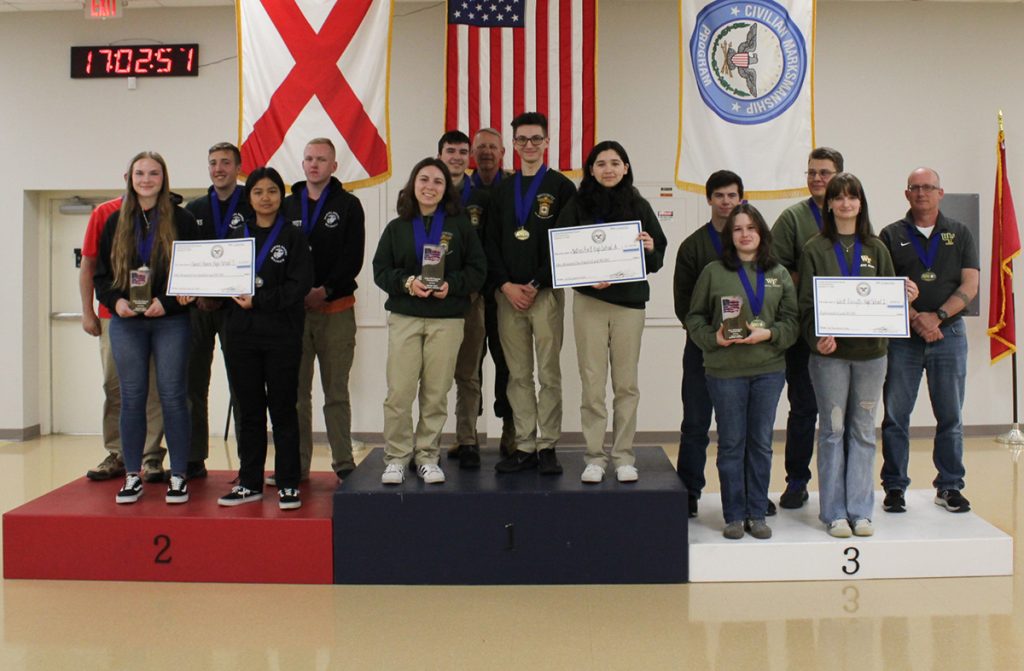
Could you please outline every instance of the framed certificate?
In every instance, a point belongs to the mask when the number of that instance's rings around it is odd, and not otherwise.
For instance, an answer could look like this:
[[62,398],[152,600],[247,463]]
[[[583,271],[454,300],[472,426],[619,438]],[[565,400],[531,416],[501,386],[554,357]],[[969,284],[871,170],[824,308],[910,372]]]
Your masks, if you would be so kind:
[[195,241],[173,241],[167,295],[175,295],[213,297],[229,297],[253,294],[255,289],[255,242],[253,238]]
[[909,311],[904,277],[813,277],[813,284],[815,319],[815,335],[820,336],[853,337],[881,337],[910,338]]
[[603,282],[618,283],[644,280],[647,276],[643,246],[638,237],[642,229],[639,220],[625,222],[550,229],[548,233],[553,284],[555,288],[591,285]]

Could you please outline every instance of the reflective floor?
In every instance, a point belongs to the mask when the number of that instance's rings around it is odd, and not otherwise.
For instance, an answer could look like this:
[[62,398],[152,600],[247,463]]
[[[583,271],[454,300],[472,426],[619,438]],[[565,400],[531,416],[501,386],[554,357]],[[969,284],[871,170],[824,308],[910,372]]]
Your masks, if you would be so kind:
[[[0,668],[4,671],[66,669],[124,669],[167,670],[236,669],[252,671],[287,669],[701,669],[758,670],[819,669],[868,671],[872,669],[1024,669],[1024,590],[1018,593],[1022,552],[1015,550],[1015,577],[752,584],[550,587],[355,587],[14,581],[2,581]],[[96,437],[59,437],[0,445],[0,510],[6,511],[79,476],[104,457]],[[967,445],[968,496],[976,513],[1015,537],[1021,521],[1020,469],[1005,449],[989,439],[974,438]],[[929,447],[917,440],[910,464],[915,487],[925,487],[932,477]],[[212,445],[211,468],[230,468],[226,451]],[[329,468],[327,449],[318,445],[314,468]],[[717,488],[713,454],[709,456],[709,492]],[[782,458],[776,457],[773,482],[782,483]],[[675,446],[665,446],[674,461]]]

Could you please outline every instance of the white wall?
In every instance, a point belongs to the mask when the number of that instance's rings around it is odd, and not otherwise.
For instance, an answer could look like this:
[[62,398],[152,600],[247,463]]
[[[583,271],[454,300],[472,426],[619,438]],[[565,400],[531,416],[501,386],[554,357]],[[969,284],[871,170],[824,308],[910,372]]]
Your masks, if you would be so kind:
[[[6,262],[11,280],[0,287],[0,312],[8,321],[0,354],[0,432],[16,431],[39,424],[48,411],[39,351],[46,323],[36,279],[42,217],[38,192],[81,192],[91,189],[116,189],[127,159],[141,148],[155,148],[166,156],[175,190],[205,187],[205,149],[215,141],[237,138],[237,81],[233,10],[229,7],[127,11],[124,20],[87,22],[80,12],[0,13],[0,150],[0,200],[6,213],[0,228],[8,244]],[[1019,195],[1024,191],[1024,92],[1015,86],[1006,50],[1024,22],[1021,4],[883,3],[819,3],[815,78],[817,143],[837,147],[846,155],[847,167],[864,180],[877,228],[903,215],[902,185],[907,173],[920,163],[939,169],[947,191],[981,193],[983,290],[987,296],[990,240],[986,224],[992,201],[996,109],[1006,112],[1010,146],[1009,171]],[[675,1],[626,2],[603,0],[599,3],[598,135],[621,140],[630,152],[640,183],[670,186],[674,170],[678,101],[678,33]],[[412,163],[433,151],[442,127],[443,5],[400,3],[395,7],[391,94],[392,184],[403,182]],[[68,46],[150,40],[200,43],[203,67],[198,78],[139,80],[138,90],[129,91],[124,80],[70,80]],[[648,326],[642,360],[641,431],[669,431],[678,426],[681,328],[663,323]],[[366,273],[359,296],[360,333],[353,382],[355,431],[376,433],[381,428],[384,346],[382,299]],[[971,320],[967,423],[975,426],[1009,422],[1009,362],[990,369],[984,317]],[[566,431],[578,430],[579,387],[569,324],[563,359]],[[394,189],[359,191],[369,210],[391,212]],[[705,208],[699,197],[687,196],[687,229],[702,222]],[[667,230],[673,255],[686,230]],[[779,201],[759,204],[770,217],[788,203]],[[928,425],[927,403],[922,402],[913,423]],[[731,167],[742,174],[744,164],[762,157],[738,156]],[[665,271],[653,278],[654,283],[671,283],[671,258]],[[383,221],[369,221],[370,239]]]

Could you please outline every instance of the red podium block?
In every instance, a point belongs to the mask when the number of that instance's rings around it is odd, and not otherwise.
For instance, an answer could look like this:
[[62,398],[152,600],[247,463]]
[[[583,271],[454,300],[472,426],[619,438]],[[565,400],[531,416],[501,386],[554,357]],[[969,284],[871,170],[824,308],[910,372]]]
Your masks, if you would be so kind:
[[285,512],[278,509],[276,488],[264,487],[264,501],[233,507],[218,507],[216,499],[230,490],[234,472],[211,471],[208,478],[189,482],[190,502],[173,506],[164,502],[165,483],[145,484],[143,497],[135,504],[119,505],[113,500],[123,481],[91,482],[83,477],[2,515],[4,578],[95,580],[318,584],[333,584],[332,514],[333,492],[338,482],[334,473],[315,473],[301,488],[303,508]]

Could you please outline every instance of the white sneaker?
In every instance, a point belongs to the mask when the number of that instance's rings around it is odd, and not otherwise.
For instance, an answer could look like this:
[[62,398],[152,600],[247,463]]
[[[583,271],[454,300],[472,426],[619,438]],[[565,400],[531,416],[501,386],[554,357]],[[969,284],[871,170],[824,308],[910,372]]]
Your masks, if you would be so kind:
[[853,535],[861,537],[872,536],[874,532],[874,528],[870,519],[862,518],[854,521],[853,526]]
[[849,523],[846,519],[838,519],[828,524],[827,530],[829,535],[838,538],[849,538],[852,532]]
[[417,470],[418,475],[426,484],[437,484],[445,482],[445,476],[441,468],[435,464],[421,464]]
[[387,465],[381,477],[382,484],[390,484],[395,485],[403,483],[405,475],[405,468],[400,464],[396,463],[392,463]]
[[588,464],[585,468],[581,476],[581,482],[593,484],[602,482],[605,473],[605,469],[595,464]]
[[638,480],[638,472],[634,465],[624,465],[617,467],[616,472],[617,480],[620,482],[634,482]]

